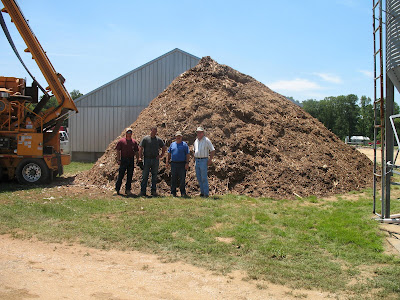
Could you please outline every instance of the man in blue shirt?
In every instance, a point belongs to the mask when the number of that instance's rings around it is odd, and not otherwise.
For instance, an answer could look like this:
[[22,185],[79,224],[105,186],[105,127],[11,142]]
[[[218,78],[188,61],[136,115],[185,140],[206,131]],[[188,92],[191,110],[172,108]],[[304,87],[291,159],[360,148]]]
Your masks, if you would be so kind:
[[168,150],[168,156],[166,164],[167,169],[171,163],[171,194],[176,198],[176,192],[178,177],[180,182],[180,191],[182,197],[187,197],[185,187],[185,182],[186,172],[188,168],[190,155],[189,154],[189,148],[186,142],[182,141],[183,137],[181,132],[179,131],[175,133],[176,141],[171,144]]

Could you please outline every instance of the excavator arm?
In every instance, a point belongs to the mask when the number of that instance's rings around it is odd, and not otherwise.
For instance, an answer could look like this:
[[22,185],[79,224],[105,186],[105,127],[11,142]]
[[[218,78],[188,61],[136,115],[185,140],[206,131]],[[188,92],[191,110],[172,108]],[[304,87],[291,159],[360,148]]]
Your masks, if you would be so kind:
[[62,75],[56,72],[42,47],[27,22],[15,0],[1,0],[4,6],[2,12],[8,13],[24,41],[27,46],[26,52],[30,52],[45,78],[49,86],[48,88],[54,95],[58,102],[58,106],[54,108],[50,108],[43,112],[38,112],[42,120],[38,121],[38,123],[55,125],[65,118],[67,114],[70,110],[77,112],[78,111],[72,99],[63,84],[65,80]]
[[[68,113],[77,109],[71,97],[64,86],[64,79],[54,68],[33,32],[15,0],[0,0],[4,7],[0,7],[0,25],[17,57],[33,80],[32,87],[27,87],[24,79],[13,77],[0,76],[0,179],[2,174],[7,174],[9,178],[17,178],[21,184],[44,183],[56,176],[63,174],[63,166],[70,163],[71,156],[63,152],[60,143],[60,136],[59,129],[64,120],[68,117]],[[24,51],[30,53],[47,81],[48,88],[43,88],[35,79],[22,60],[7,28],[2,12],[8,13],[28,48]],[[56,107],[45,109],[45,105],[50,97],[50,90],[57,100]],[[38,87],[43,93],[42,101],[38,102]],[[31,104],[38,103],[32,110]]]

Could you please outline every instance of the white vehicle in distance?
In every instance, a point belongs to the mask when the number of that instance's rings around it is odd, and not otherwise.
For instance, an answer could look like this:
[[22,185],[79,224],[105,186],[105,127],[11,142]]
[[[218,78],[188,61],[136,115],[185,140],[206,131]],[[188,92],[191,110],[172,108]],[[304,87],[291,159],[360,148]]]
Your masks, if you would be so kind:
[[59,131],[60,135],[60,145],[61,153],[65,154],[69,154],[70,152],[70,146],[68,133],[65,131]]
[[[60,149],[62,154],[68,154],[70,153],[70,149],[69,136],[67,131],[63,130],[59,130],[60,138]],[[50,130],[47,132],[52,132],[52,130]]]

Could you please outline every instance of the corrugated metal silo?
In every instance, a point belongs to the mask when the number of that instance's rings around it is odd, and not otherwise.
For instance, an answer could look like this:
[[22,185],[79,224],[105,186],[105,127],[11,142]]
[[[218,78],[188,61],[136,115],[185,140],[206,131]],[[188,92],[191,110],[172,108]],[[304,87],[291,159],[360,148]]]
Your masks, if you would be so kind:
[[400,1],[396,0],[387,0],[386,5],[387,9],[386,16],[386,52],[386,68],[387,74],[399,92],[400,92]]

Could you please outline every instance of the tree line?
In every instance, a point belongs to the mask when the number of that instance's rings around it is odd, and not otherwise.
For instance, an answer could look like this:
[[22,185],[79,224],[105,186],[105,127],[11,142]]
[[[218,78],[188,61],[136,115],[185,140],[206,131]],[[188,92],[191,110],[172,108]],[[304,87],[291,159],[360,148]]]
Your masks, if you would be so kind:
[[[52,107],[56,107],[59,105],[57,100],[54,95],[49,98],[48,102],[44,105],[43,110],[44,110],[48,109]],[[71,98],[74,100],[84,95],[78,90],[74,89],[70,94]],[[30,110],[34,110],[37,104],[32,104],[31,102],[28,106]],[[66,127],[68,127],[68,117],[63,123],[62,125]],[[43,94],[40,98],[41,101],[43,98]]]
[[[303,101],[302,104],[303,109],[321,122],[330,130],[343,140],[347,136],[365,136],[373,140],[374,136],[374,110],[372,101],[369,97],[363,96],[359,99],[355,94],[350,94],[346,96],[344,95],[333,97],[327,97],[322,100],[317,101],[312,99]],[[399,114],[400,110],[399,105],[394,102],[394,114]],[[400,119],[395,119],[395,123],[400,123]]]

